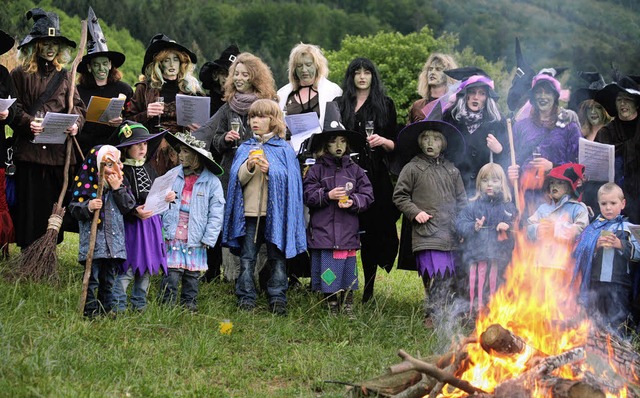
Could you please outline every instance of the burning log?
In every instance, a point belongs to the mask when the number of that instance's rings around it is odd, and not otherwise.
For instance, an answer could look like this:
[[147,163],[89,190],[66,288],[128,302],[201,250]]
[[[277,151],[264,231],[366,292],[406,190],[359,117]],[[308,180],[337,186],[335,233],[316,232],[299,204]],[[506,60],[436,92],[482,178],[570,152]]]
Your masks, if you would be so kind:
[[546,377],[539,380],[538,385],[540,387],[548,390],[553,398],[605,398],[606,396],[601,388],[589,382],[582,380],[570,380],[553,377]]
[[545,354],[530,346],[520,337],[498,324],[493,324],[486,329],[480,336],[480,344],[484,351],[491,355],[502,356],[513,356],[525,353],[526,349],[532,353],[531,357],[546,357]]

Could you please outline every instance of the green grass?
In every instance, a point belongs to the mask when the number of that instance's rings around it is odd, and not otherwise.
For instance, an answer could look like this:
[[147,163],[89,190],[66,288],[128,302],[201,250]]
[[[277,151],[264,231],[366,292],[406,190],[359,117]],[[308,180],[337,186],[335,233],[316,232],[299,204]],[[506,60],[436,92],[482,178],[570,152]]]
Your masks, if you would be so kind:
[[[61,281],[57,286],[0,280],[0,396],[123,397],[165,396],[170,397],[344,397],[345,386],[323,382],[329,380],[356,382],[379,376],[388,366],[399,362],[396,352],[401,348],[413,354],[428,355],[438,345],[435,333],[422,327],[422,285],[416,273],[395,270],[388,274],[379,268],[375,303],[360,304],[360,292],[356,292],[356,321],[349,321],[344,317],[331,317],[318,296],[302,289],[289,292],[289,316],[285,318],[272,315],[267,310],[266,297],[260,297],[256,312],[249,314],[236,310],[233,286],[228,283],[202,284],[199,296],[199,313],[194,314],[160,305],[157,299],[158,276],[153,278],[149,309],[141,314],[130,312],[113,319],[101,318],[89,321],[78,315],[77,309],[83,269],[77,262],[77,235],[67,233],[65,242],[58,247]],[[223,318],[233,321],[232,335],[219,334],[218,325]],[[0,263],[1,272],[7,265]]]

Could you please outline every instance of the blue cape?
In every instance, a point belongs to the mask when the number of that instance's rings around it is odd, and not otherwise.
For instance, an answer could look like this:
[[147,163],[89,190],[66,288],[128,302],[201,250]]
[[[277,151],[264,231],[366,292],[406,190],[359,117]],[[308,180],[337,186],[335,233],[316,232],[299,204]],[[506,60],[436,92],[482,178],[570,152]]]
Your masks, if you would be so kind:
[[[303,211],[303,197],[302,182],[299,164],[294,152],[290,145],[285,140],[275,137],[262,144],[265,155],[269,163],[268,182],[268,193],[266,215],[260,222],[265,224],[265,240],[274,244],[284,253],[286,258],[292,258],[306,250],[306,236]],[[248,158],[251,145],[257,143],[256,138],[251,138],[240,145],[235,154],[229,175],[229,183],[227,195],[227,203],[225,208],[222,244],[235,251],[239,250],[241,243],[240,238],[246,235],[244,209],[243,189],[238,179],[239,168]]]

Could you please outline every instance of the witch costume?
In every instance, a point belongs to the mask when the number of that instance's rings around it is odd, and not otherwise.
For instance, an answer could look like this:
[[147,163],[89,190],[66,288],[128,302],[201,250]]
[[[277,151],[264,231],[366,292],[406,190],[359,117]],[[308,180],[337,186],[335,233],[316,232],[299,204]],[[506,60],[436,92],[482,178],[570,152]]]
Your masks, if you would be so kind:
[[[307,248],[303,211],[303,190],[299,164],[294,151],[286,141],[275,134],[265,142],[260,142],[254,137],[242,143],[237,150],[231,166],[227,196],[227,205],[225,209],[222,245],[230,248],[231,252],[237,255],[241,253],[241,249],[248,239],[253,243],[256,228],[261,231],[259,239],[267,244],[267,251],[270,259],[276,259],[271,263],[273,283],[269,283],[268,289],[269,301],[274,310],[278,308],[286,308],[286,292],[288,288],[285,267],[285,260],[305,252]],[[264,155],[269,163],[268,175],[265,179],[266,184],[266,210],[264,218],[245,217],[245,199],[242,185],[239,177],[240,169],[248,159],[251,147],[259,144],[263,145]],[[253,281],[253,271],[256,262],[240,257],[241,272],[236,285],[236,291],[239,307],[247,309],[253,309],[257,295]]]
[[179,150],[191,151],[197,156],[202,166],[200,170],[186,169],[182,164],[178,166],[178,175],[172,187],[177,196],[174,204],[162,214],[163,228],[167,252],[168,272],[163,278],[161,290],[163,303],[176,305],[178,297],[178,284],[182,281],[182,290],[180,296],[180,304],[192,311],[197,311],[196,303],[200,274],[208,269],[206,248],[215,245],[222,226],[225,201],[220,181],[216,175],[221,175],[224,171],[213,159],[211,153],[206,150],[204,142],[196,139],[189,133],[169,133],[164,136],[168,142]]
[[[112,189],[104,179],[105,188],[101,197],[103,203],[99,216],[93,254],[92,275],[98,275],[98,300],[96,301],[93,289],[89,289],[84,311],[86,316],[93,317],[99,313],[111,311],[114,304],[113,287],[115,280],[117,269],[127,257],[125,243],[124,220],[123,215],[131,211],[135,206],[135,198],[123,183],[118,189]],[[120,151],[108,145],[94,147],[89,153],[74,179],[72,186],[72,200],[68,207],[70,213],[79,222],[79,261],[82,265],[88,260],[93,216],[93,212],[89,208],[89,202],[97,197],[101,168],[105,167],[104,163],[119,163]],[[114,164],[113,168],[120,172],[119,167]]]
[[[125,60],[125,54],[108,50],[107,41],[103,34],[97,18],[90,6],[88,16],[88,35],[87,54],[83,56],[82,60],[76,69],[81,76],[77,89],[84,103],[88,107],[92,97],[117,98],[123,94],[125,101],[125,107],[133,95],[133,90],[130,85],[120,80],[112,81],[112,71],[121,66]],[[83,154],[87,153],[93,146],[107,144],[109,138],[114,132],[115,128],[103,122],[86,121],[82,133],[77,139]],[[107,83],[101,86],[97,85],[94,77],[88,68],[92,59],[98,57],[107,57],[111,63]]]
[[[143,125],[126,120],[119,128],[118,137],[119,143],[116,147],[121,148],[124,154],[123,168],[124,182],[130,189],[136,201],[135,207],[125,217],[125,230],[127,258],[120,266],[114,290],[115,299],[119,311],[125,311],[127,298],[126,291],[130,281],[134,280],[131,296],[131,305],[138,310],[143,310],[146,306],[146,298],[149,286],[150,275],[158,274],[161,269],[165,275],[167,271],[167,256],[162,231],[162,221],[160,215],[154,215],[149,218],[142,219],[137,216],[137,207],[144,205],[154,180],[158,176],[149,161],[157,148],[165,132],[151,135]],[[140,161],[129,158],[126,152],[130,146],[144,142],[148,142],[146,158]]]
[[[53,205],[58,199],[64,181],[65,144],[38,144],[31,142],[34,138],[30,125],[37,111],[78,114],[76,124],[80,132],[85,121],[85,106],[77,92],[73,94],[72,109],[67,108],[69,90],[72,86],[70,73],[64,69],[58,70],[54,64],[37,55],[37,71],[28,73],[21,64],[11,72],[17,95],[17,111],[11,126],[14,132],[13,155],[16,167],[15,181],[18,206],[13,213],[17,245],[24,248],[45,234]],[[58,15],[35,7],[27,13],[27,19],[34,18],[34,27],[17,48],[21,51],[28,51],[27,47],[35,47],[39,41],[52,40],[60,40],[62,52],[63,46],[75,48],[75,43],[60,34]],[[71,151],[70,166],[76,165],[76,153]],[[58,236],[58,244],[64,238],[62,229]]]
[[[325,152],[307,172],[303,180],[305,205],[309,206],[310,218],[307,233],[307,243],[310,250],[312,290],[327,293],[335,293],[341,290],[348,291],[358,289],[356,258],[356,252],[360,247],[359,226],[359,215],[367,210],[374,200],[373,189],[365,171],[350,158],[347,152],[338,157]],[[313,152],[321,151],[331,137],[342,136],[347,139],[347,147],[357,153],[365,148],[364,134],[346,130],[339,122],[339,113],[336,107],[333,113],[327,104],[324,132],[312,135],[310,144]],[[338,201],[329,199],[329,191],[341,185],[348,191],[348,199],[354,201],[350,208],[339,208]]]

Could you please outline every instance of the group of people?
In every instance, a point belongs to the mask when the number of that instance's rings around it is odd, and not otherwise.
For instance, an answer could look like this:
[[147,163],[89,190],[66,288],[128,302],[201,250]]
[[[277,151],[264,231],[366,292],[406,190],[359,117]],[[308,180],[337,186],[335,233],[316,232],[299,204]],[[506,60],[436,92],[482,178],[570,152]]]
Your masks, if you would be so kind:
[[[640,92],[637,81],[627,77],[580,92],[579,114],[560,105],[561,87],[556,69],[544,69],[527,81],[525,92],[511,94],[526,104],[518,113],[512,132],[500,109],[493,79],[476,66],[459,68],[451,55],[431,53],[418,79],[419,99],[411,107],[407,126],[399,128],[394,101],[386,95],[381,76],[372,60],[357,57],[348,65],[341,86],[328,80],[328,63],[318,46],[301,43],[292,48],[288,64],[289,83],[277,90],[269,67],[258,57],[229,45],[217,60],[205,63],[195,78],[196,54],[162,33],[153,36],[145,52],[141,79],[132,90],[118,70],[127,57],[108,49],[96,17],[90,18],[88,51],[77,68],[77,91],[73,88],[72,73],[64,69],[76,44],[61,34],[56,14],[35,8],[26,15],[34,20],[34,27],[18,46],[20,65],[10,73],[2,67],[0,96],[18,99],[0,118],[14,130],[13,140],[2,139],[0,179],[9,174],[12,185],[0,199],[0,245],[15,241],[23,250],[46,231],[51,205],[60,193],[64,176],[65,144],[35,144],[32,139],[43,132],[38,111],[77,114],[77,122],[67,129],[69,139],[79,141],[68,160],[74,177],[67,201],[71,220],[80,224],[80,261],[86,261],[91,223],[99,220],[87,315],[127,309],[129,284],[131,306],[144,310],[150,275],[162,272],[161,300],[197,311],[198,284],[205,280],[223,278],[234,280],[238,308],[252,312],[257,306],[259,285],[267,292],[269,311],[286,316],[288,285],[309,276],[312,290],[323,294],[331,313],[353,317],[353,291],[359,288],[356,252],[360,250],[364,281],[362,302],[372,300],[378,266],[389,272],[397,261],[398,269],[418,270],[425,288],[425,326],[431,326],[437,291],[459,291],[459,280],[465,281],[470,316],[482,310],[501,282],[515,244],[514,233],[524,223],[528,239],[549,250],[569,251],[576,264],[538,264],[570,273],[579,284],[581,303],[595,308],[615,327],[628,321],[640,282],[634,263],[640,259],[638,243],[629,226],[640,221],[639,205],[638,156]],[[615,183],[588,181],[577,158],[580,137],[615,145]],[[177,125],[176,95],[211,96],[211,118],[203,124]],[[294,152],[284,115],[315,113],[323,132],[312,135]],[[143,206],[155,178],[169,173],[176,174],[166,211],[156,215]],[[110,120],[86,120],[86,106],[93,97],[125,99],[123,114]],[[1,31],[2,51],[13,48],[13,38]],[[513,192],[520,188],[525,199],[521,207]],[[396,224],[401,215],[400,235]]]

